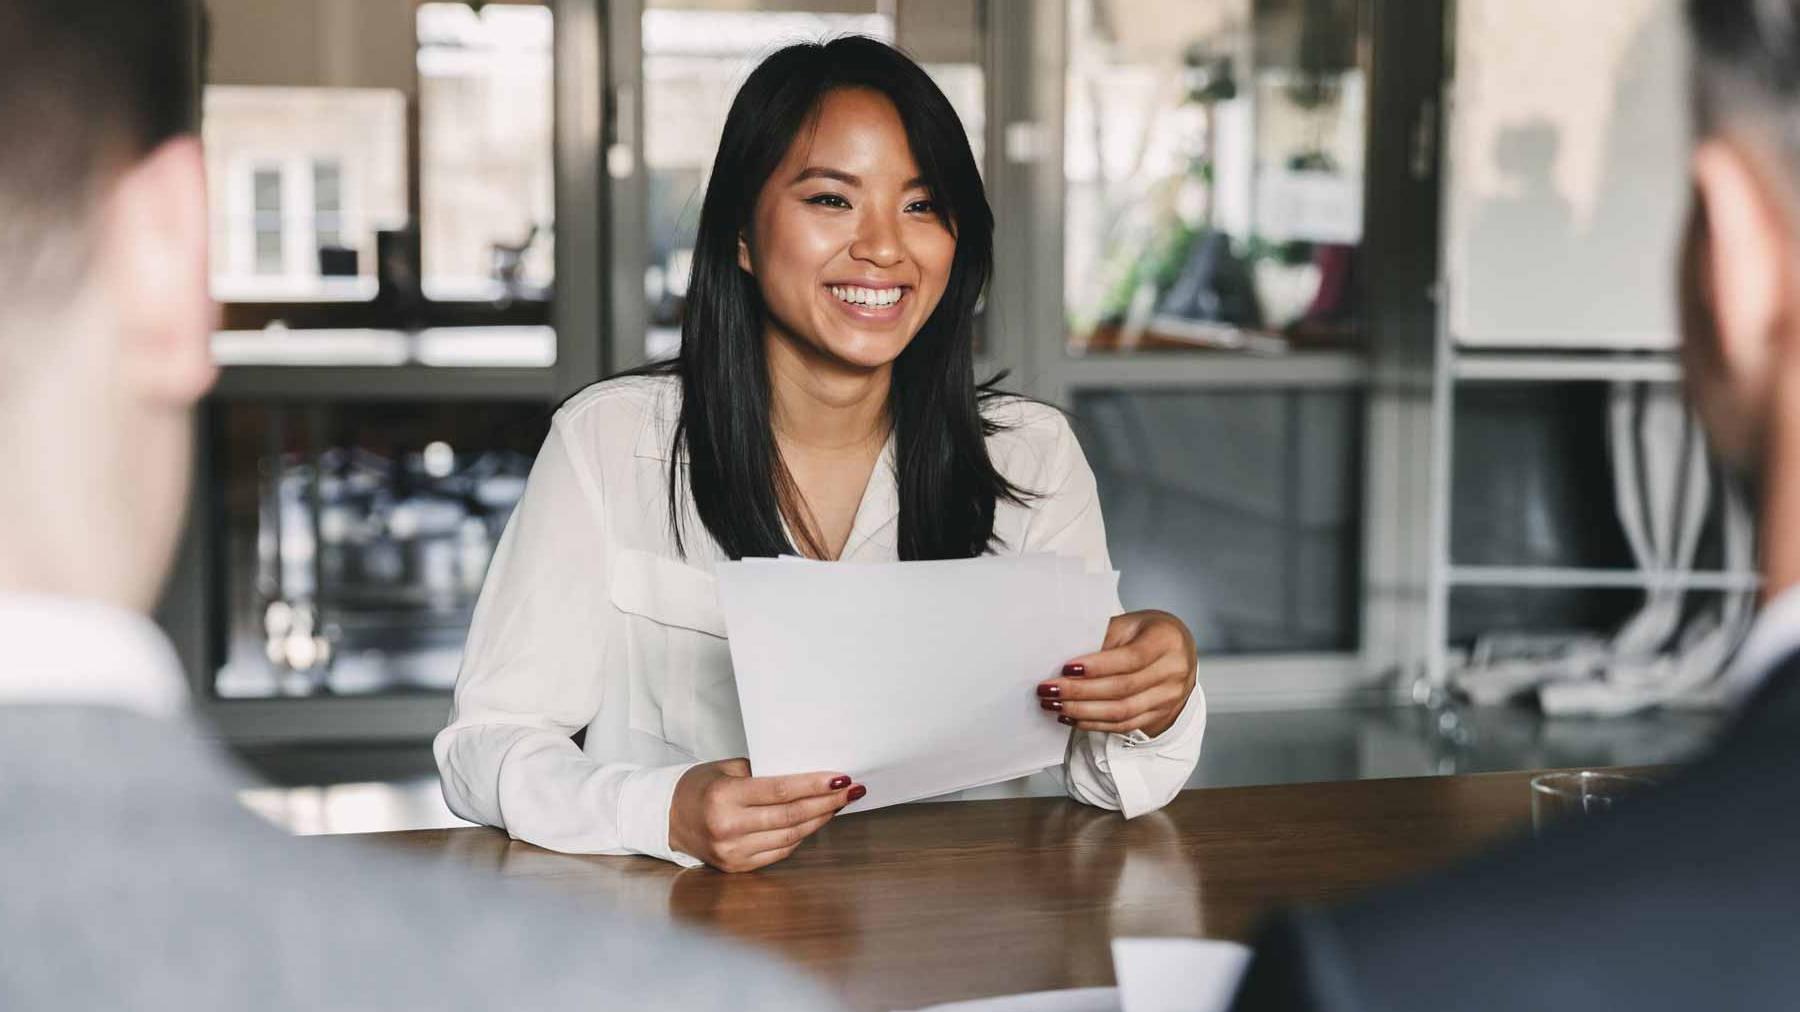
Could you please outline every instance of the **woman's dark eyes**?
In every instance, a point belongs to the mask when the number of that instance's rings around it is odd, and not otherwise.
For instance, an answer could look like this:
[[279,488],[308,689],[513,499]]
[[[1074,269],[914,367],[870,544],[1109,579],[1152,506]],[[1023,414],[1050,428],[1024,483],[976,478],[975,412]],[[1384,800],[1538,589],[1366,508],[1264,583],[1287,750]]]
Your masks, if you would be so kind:
[[[804,202],[812,205],[828,207],[835,209],[847,209],[851,206],[846,199],[839,195],[830,193],[824,193],[805,198]],[[925,214],[936,214],[936,209],[934,203],[927,199],[912,201],[906,205],[905,210],[910,213]]]

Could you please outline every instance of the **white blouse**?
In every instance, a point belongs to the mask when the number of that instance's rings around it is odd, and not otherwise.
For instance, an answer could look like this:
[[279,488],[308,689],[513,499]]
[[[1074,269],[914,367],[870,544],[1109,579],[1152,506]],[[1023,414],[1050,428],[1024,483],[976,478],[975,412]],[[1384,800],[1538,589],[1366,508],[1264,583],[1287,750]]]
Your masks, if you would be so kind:
[[[667,504],[670,443],[680,404],[680,382],[670,376],[607,380],[581,392],[558,410],[522,498],[498,546],[476,608],[447,728],[435,738],[434,749],[448,806],[464,819],[503,828],[514,838],[563,852],[651,855],[691,866],[699,862],[669,846],[669,811],[676,782],[694,763],[747,755],[747,749],[712,567],[724,557],[686,502],[685,560],[674,551]],[[1095,572],[1110,568],[1094,477],[1063,415],[1048,406],[1013,398],[989,406],[989,416],[1009,427],[987,439],[991,458],[1004,477],[1040,495],[1023,506],[998,502],[994,527],[1007,552],[1052,552],[1083,557]],[[1157,738],[1073,731],[1062,771],[1069,796],[1131,817],[1158,809],[1176,795],[1197,763],[1205,722],[1204,697],[1197,686],[1174,725]],[[895,562],[898,506],[891,439],[866,488],[841,558],[847,562]],[[1029,681],[1021,686],[1021,705],[1034,705]],[[582,747],[570,738],[586,727]]]

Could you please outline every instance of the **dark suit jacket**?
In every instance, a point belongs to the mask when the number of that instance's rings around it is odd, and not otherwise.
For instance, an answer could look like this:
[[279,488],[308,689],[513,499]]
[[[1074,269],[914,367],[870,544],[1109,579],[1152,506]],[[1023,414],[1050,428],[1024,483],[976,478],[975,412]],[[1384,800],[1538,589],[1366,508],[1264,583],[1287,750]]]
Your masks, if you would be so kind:
[[1455,868],[1334,909],[1298,911],[1278,918],[1263,933],[1234,1005],[1237,1010],[1537,1010],[1560,1009],[1703,1010],[1800,1008],[1800,653],[1779,665],[1712,752],[1633,805],[1599,819],[1577,820],[1537,839],[1521,838]]

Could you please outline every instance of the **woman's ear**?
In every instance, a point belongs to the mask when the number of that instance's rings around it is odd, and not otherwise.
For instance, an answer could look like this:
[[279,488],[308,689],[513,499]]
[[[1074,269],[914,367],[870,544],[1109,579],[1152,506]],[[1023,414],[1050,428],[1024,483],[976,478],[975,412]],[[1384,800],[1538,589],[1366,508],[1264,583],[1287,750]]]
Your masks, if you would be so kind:
[[753,276],[755,272],[752,265],[748,244],[744,233],[740,231],[738,235],[738,253],[737,262],[740,269]]

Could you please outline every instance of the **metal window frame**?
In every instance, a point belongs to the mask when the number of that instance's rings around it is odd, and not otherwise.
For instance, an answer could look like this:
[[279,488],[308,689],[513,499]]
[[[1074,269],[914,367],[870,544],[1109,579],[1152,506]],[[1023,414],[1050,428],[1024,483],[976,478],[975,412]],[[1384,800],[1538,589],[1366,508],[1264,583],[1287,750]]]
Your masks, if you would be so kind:
[[[1065,0],[978,0],[985,31],[988,179],[997,222],[995,275],[990,286],[981,375],[1008,368],[1014,388],[1065,406],[1080,389],[1215,389],[1336,388],[1365,390],[1362,610],[1355,652],[1209,658],[1205,685],[1216,711],[1386,701],[1430,652],[1423,636],[1430,560],[1430,460],[1438,240],[1438,154],[1445,53],[1415,40],[1444,36],[1449,0],[1365,0],[1371,48],[1364,257],[1384,267],[1368,288],[1369,353],[1305,353],[1274,360],[1230,355],[1070,356],[1065,346],[1061,289],[1063,232],[1062,126],[1067,13]],[[642,0],[551,0],[556,19],[557,362],[542,369],[296,369],[259,367],[228,370],[221,388],[231,396],[266,398],[499,398],[554,402],[603,376],[644,362],[647,183],[643,169]],[[212,697],[221,577],[208,535],[219,518],[206,438],[200,438],[197,457],[198,485],[170,595],[160,613],[190,671],[198,708],[222,736],[238,742],[422,740],[442,726],[447,702],[441,695],[224,701]]]
[[1000,297],[1031,302],[1029,340],[1015,343],[1015,368],[1028,377],[1033,395],[1067,407],[1082,390],[1339,388],[1364,390],[1362,565],[1358,648],[1352,652],[1208,658],[1203,663],[1209,703],[1217,710],[1380,703],[1395,700],[1428,654],[1423,634],[1431,554],[1429,460],[1438,240],[1438,186],[1443,50],[1417,41],[1444,37],[1447,1],[1365,0],[1364,23],[1369,40],[1364,262],[1384,265],[1378,276],[1366,280],[1368,353],[1317,352],[1270,358],[1225,354],[1072,355],[1066,349],[1062,316],[1063,230],[1063,89],[1067,48],[1067,2],[998,3],[997,36],[1028,39],[1034,74],[1024,83],[1030,102],[1006,109],[1035,124],[1043,156],[1027,168],[1032,205],[1004,219],[1030,268],[996,279],[1026,288]]

